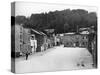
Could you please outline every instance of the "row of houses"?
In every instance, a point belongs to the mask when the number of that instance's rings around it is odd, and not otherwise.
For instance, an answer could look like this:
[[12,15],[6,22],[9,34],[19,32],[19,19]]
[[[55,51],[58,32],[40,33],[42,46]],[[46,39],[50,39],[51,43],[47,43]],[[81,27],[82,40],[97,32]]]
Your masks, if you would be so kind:
[[82,28],[78,29],[78,32],[76,33],[72,32],[74,33],[64,33],[61,37],[62,43],[63,43],[65,47],[81,47],[88,48],[90,43],[89,44],[90,41],[88,40],[94,37],[90,37],[88,36],[92,33],[94,33],[93,25],[92,27]]
[[[15,37],[13,36],[15,39],[15,44],[12,48],[12,52],[15,53],[17,54],[15,55],[21,55],[27,53],[34,53],[34,51],[32,51],[32,48],[30,44],[30,40],[33,35],[36,41],[37,39],[37,45],[36,52],[42,52],[48,49],[49,48],[56,46],[58,44],[64,44],[64,47],[81,47],[88,48],[89,46],[89,38],[90,40],[89,36],[89,33],[85,33],[81,32],[79,34],[71,33],[56,34],[55,36],[55,34],[51,34],[49,37],[44,33],[40,31],[34,30],[36,29],[24,28],[23,25],[18,25],[16,24],[13,28],[12,26],[12,30],[15,30]],[[46,30],[49,34],[55,31],[53,30],[55,29],[48,29]],[[15,50],[14,48],[15,46]],[[83,32],[83,29],[82,30]]]
[[19,25],[17,24],[13,26],[12,29],[12,52],[13,56],[12,54],[13,57],[17,57],[21,55],[25,55],[27,52],[29,54],[34,53],[34,50],[32,50],[31,41],[30,43],[31,38],[35,38],[33,39],[37,41],[37,45],[35,53],[36,52],[42,52],[48,49],[49,48],[53,47],[54,40],[52,36],[49,37],[44,33],[40,31],[34,29],[28,28],[24,28],[23,25]]
[[87,48],[88,46],[88,35],[86,34],[73,34],[75,33],[71,34],[67,33],[69,34],[64,34],[63,38],[62,36],[62,42],[63,40],[64,47],[82,47]]

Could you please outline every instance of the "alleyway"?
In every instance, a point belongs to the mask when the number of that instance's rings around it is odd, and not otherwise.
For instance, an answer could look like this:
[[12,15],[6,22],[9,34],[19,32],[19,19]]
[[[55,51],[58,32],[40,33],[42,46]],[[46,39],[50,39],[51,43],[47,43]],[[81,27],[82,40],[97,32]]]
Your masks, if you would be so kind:
[[48,71],[62,70],[66,70],[81,69],[88,69],[93,68],[92,65],[93,61],[92,63],[92,57],[91,55],[86,48],[77,48],[79,47],[75,48],[69,48],[61,46],[60,46],[53,48],[49,50],[48,51],[41,54],[37,53],[39,54],[34,55],[30,55],[28,60],[25,60],[24,56],[23,58],[20,58],[16,59],[16,65],[15,63],[16,69],[16,73],[19,73],[32,72]]

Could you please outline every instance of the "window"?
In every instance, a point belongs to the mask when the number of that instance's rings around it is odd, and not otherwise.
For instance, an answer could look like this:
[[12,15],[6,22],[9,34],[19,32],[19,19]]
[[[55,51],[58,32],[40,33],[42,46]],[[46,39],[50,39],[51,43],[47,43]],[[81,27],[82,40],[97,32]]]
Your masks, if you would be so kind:
[[20,39],[22,39],[23,38],[21,33],[20,35]]
[[83,45],[85,45],[85,43],[83,41]]
[[20,27],[20,33],[22,33],[23,29],[24,28]]
[[81,38],[84,39],[84,36]]

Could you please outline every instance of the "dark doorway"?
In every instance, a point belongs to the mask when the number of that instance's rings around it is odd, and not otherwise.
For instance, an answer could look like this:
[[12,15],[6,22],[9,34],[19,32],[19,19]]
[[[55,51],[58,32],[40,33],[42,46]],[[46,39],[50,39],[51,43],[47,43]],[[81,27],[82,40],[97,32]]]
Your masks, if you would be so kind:
[[76,45],[77,48],[79,46],[79,42],[77,40]]

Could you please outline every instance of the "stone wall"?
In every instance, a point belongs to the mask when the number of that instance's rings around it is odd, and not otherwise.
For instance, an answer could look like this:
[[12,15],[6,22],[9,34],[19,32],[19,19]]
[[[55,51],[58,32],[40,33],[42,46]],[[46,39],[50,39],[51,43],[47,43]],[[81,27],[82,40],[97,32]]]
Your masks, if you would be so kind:
[[64,36],[63,37],[63,43],[65,47],[86,47],[87,49],[88,43],[88,35],[82,34],[69,34]]

